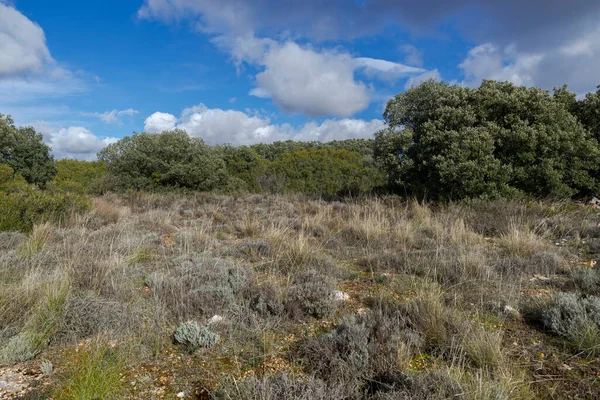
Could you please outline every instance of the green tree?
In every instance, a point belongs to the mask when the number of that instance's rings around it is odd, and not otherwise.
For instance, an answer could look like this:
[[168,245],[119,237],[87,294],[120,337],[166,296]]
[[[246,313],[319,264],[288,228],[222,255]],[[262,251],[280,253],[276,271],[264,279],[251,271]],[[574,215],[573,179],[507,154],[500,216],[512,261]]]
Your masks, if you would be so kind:
[[97,161],[85,161],[70,159],[63,159],[55,162],[57,172],[55,178],[49,183],[49,188],[57,190],[67,191],[84,194],[85,193],[98,193],[101,188],[101,184],[102,180],[106,174],[106,166],[103,162]]
[[568,110],[569,97],[564,94],[552,96],[542,89],[521,87],[506,82],[484,81],[478,89],[471,89],[441,82],[429,81],[396,96],[388,102],[384,115],[388,128],[376,134],[374,155],[377,163],[387,172],[390,184],[397,190],[420,196],[430,196],[436,198],[456,198],[507,195],[519,191],[539,196],[566,196],[589,193],[598,189],[598,183],[594,174],[600,152],[597,142]]
[[33,127],[16,127],[11,117],[0,114],[0,162],[9,165],[14,171],[22,176],[27,182],[43,188],[54,176],[56,172],[53,158],[50,153],[50,148],[43,141],[43,136],[35,131]]
[[177,188],[186,188],[196,190],[211,190],[221,187],[226,184],[228,176],[225,163],[219,155],[217,151],[209,147],[200,139],[191,137],[183,131],[177,130],[158,134],[141,133],[126,137],[113,144],[109,145],[98,153],[98,159],[106,164],[107,172],[107,179],[116,190],[136,189],[154,189],[162,187]]
[[230,186],[234,185],[243,186],[237,188],[254,192],[258,192],[261,188],[258,181],[259,177],[264,175],[268,164],[268,162],[249,146],[237,146],[226,145],[218,147],[222,157],[226,164],[228,173],[231,179],[239,181],[237,182],[231,182]]
[[328,149],[310,149],[283,154],[269,166],[269,174],[282,179],[285,191],[330,197],[341,195],[356,194],[370,191],[374,187],[381,183],[381,177],[378,171],[364,165],[360,154],[344,150]]

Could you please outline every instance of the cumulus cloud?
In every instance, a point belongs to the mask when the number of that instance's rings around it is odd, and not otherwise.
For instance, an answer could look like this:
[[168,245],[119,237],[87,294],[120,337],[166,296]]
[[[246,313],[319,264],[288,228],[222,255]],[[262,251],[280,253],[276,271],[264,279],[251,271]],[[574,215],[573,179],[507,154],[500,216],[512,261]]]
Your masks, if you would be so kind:
[[80,126],[60,127],[54,124],[43,121],[39,121],[32,124],[37,131],[42,133],[44,137],[44,141],[52,148],[53,155],[58,159],[66,158],[84,160],[88,161],[95,160],[97,152],[108,145],[119,140],[113,137],[99,137],[86,128]]
[[600,70],[595,66],[600,65],[600,27],[595,31],[566,43],[562,46],[544,51],[530,52],[524,52],[514,44],[501,48],[491,43],[480,45],[470,50],[466,59],[459,65],[465,77],[464,83],[470,86],[476,86],[480,84],[482,79],[492,79],[512,82],[518,85],[538,86],[549,89],[567,83],[575,92],[582,93],[594,89],[596,85],[600,83]]
[[81,113],[83,116],[100,118],[99,119],[106,123],[112,123],[121,124],[122,122],[121,117],[126,116],[133,116],[139,113],[137,110],[130,108],[125,110],[115,110],[109,111],[102,113],[95,112],[89,113]]
[[[320,123],[310,122],[296,129],[288,124],[272,124],[269,118],[258,115],[251,115],[247,113],[235,110],[210,109],[201,103],[200,105],[184,109],[179,118],[171,114],[157,113],[152,115],[160,114],[162,119],[168,120],[172,123],[167,130],[178,129],[185,130],[190,136],[202,138],[205,142],[211,145],[229,143],[236,145],[247,145],[257,143],[269,143],[274,141],[291,139],[305,141],[309,140],[328,141],[337,139],[360,138],[370,138],[377,131],[383,128],[383,121],[379,120],[366,121],[357,119],[327,119]],[[153,123],[156,119],[151,116],[146,120],[145,131],[150,132],[161,132]]]
[[238,68],[245,62],[264,69],[255,76],[256,87],[249,93],[254,96],[272,99],[277,106],[286,112],[303,114],[311,117],[326,116],[347,117],[366,108],[370,101],[369,91],[366,84],[354,76],[358,70],[368,77],[388,81],[393,81],[413,75],[423,73],[424,69],[378,59],[362,57],[356,58],[345,52],[313,48],[309,46],[302,46],[292,41],[288,41],[281,44],[268,38],[257,38],[250,34],[239,37],[218,36],[212,40],[217,46],[231,55]]
[[[165,22],[187,20],[203,32],[233,37],[255,35],[278,37],[283,34],[288,37],[324,40],[329,39],[348,39],[376,34],[389,26],[398,26],[417,35],[434,37],[439,34],[447,34],[448,26],[452,26],[468,42],[480,44],[461,66],[468,76],[464,80],[471,85],[483,78],[502,78],[525,84],[533,83],[549,89],[564,82],[580,91],[591,90],[600,82],[598,43],[600,36],[600,2],[596,0],[550,0],[538,1],[504,0],[477,1],[469,0],[431,0],[412,2],[392,0],[356,1],[338,0],[312,0],[284,2],[276,0],[224,0],[216,2],[209,0],[145,0],[138,13],[141,18],[161,20]],[[251,41],[237,47],[246,51],[232,56],[237,60],[249,54],[261,54],[260,46],[271,46],[266,42],[256,43]],[[405,62],[412,66],[421,67],[422,56],[410,46],[401,48],[406,54]],[[259,93],[266,94],[264,88],[259,88]]]
[[354,79],[353,59],[348,54],[326,51],[318,52],[308,48],[303,48],[293,42],[288,42],[283,45],[272,49],[265,55],[264,60],[265,70],[256,75],[258,90],[254,90],[250,93],[259,97],[270,97],[277,106],[288,112],[298,112],[312,117],[327,115],[342,117],[351,115],[366,108],[369,103],[369,97],[366,85]]
[[54,63],[47,46],[44,31],[40,26],[30,20],[14,8],[0,3],[0,79],[4,79],[17,77],[32,73],[39,73],[43,71],[46,65]]
[[161,133],[159,132],[174,130],[176,126],[177,121],[177,117],[169,113],[155,112],[146,119],[144,125],[144,131],[151,133]]

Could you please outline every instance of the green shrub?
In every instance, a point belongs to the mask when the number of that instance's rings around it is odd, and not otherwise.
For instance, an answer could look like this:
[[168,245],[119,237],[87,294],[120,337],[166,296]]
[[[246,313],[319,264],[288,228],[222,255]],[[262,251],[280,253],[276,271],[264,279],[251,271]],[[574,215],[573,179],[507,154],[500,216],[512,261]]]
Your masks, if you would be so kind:
[[537,196],[563,197],[594,194],[600,188],[597,176],[597,160],[600,156],[600,148],[597,141],[561,102],[542,89],[517,86],[507,82],[484,81],[478,89],[432,81],[427,81],[398,95],[388,102],[384,115],[389,128],[376,134],[375,145],[375,160],[387,172],[390,184],[399,192],[437,199],[457,199],[475,197],[494,197],[512,195],[521,192]]
[[267,171],[267,175],[272,175],[281,179],[284,183],[284,191],[331,197],[339,195],[357,194],[367,192],[381,182],[379,172],[372,168],[365,166],[360,154],[344,150],[328,149],[311,149],[298,151],[284,154],[271,164]]
[[43,188],[53,177],[56,173],[56,170],[49,146],[44,143],[42,134],[36,132],[34,128],[30,127],[16,127],[13,120],[10,116],[5,117],[0,113],[0,164],[7,164],[16,172],[24,178],[28,183],[36,185]]
[[106,165],[98,161],[86,161],[67,159],[63,159],[55,162],[57,172],[55,177],[49,184],[49,188],[58,191],[72,192],[81,194],[100,193],[102,188],[103,179],[106,173]]
[[188,321],[179,325],[175,332],[174,337],[175,342],[185,347],[188,352],[192,353],[200,348],[210,348],[217,344],[220,338],[218,334],[211,331],[206,327],[200,325],[194,321]]
[[107,170],[106,180],[112,184],[112,189],[122,191],[130,189],[137,189],[182,188],[205,191],[217,189],[226,185],[228,177],[226,166],[218,151],[208,146],[200,139],[191,137],[183,131],[179,130],[157,134],[143,133],[125,137],[117,142],[106,147],[98,153],[98,159],[106,164]]
[[30,231],[34,225],[49,221],[56,222],[63,221],[75,213],[86,211],[90,208],[90,201],[85,197],[74,194],[45,191],[40,190],[31,186],[27,186],[21,190],[10,192],[0,192],[0,215],[2,215],[2,219],[0,219],[0,231]]

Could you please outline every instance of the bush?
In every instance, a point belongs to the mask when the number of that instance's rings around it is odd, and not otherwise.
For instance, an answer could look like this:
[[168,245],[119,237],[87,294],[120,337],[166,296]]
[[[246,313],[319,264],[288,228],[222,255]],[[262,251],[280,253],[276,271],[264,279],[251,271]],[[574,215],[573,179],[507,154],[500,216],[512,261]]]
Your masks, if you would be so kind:
[[298,310],[305,314],[319,319],[329,317],[334,314],[338,307],[339,302],[335,299],[334,292],[334,288],[330,280],[314,271],[311,271],[296,278],[287,295],[285,307],[292,314],[296,313]]
[[56,222],[63,221],[68,218],[71,214],[87,211],[90,207],[90,203],[88,199],[79,195],[66,193],[58,193],[50,191],[43,191],[33,187],[28,186],[21,190],[13,192],[0,192],[0,215],[2,215],[0,222],[0,231],[30,231],[34,225],[48,221]]
[[86,161],[66,159],[56,161],[55,165],[57,171],[56,175],[49,185],[49,188],[60,191],[72,192],[82,194],[100,193],[103,179],[106,173],[106,167],[104,163],[97,161]]
[[284,191],[302,193],[309,195],[332,197],[342,195],[355,195],[361,193],[368,192],[374,187],[381,183],[379,172],[374,169],[364,165],[360,154],[344,150],[325,149],[298,151],[284,154],[269,166],[267,174],[280,178],[284,183]]
[[586,294],[595,295],[600,295],[600,271],[596,265],[596,268],[581,268],[573,269],[571,273],[571,277],[576,287],[581,291]]
[[4,347],[0,348],[0,365],[9,365],[29,360],[35,357],[39,352],[39,350],[35,344],[35,340],[32,334],[28,332],[22,332],[17,335],[10,338]]
[[236,296],[242,292],[246,285],[248,280],[247,272],[244,267],[234,264],[227,260],[208,258],[192,258],[177,261],[168,271],[151,273],[146,279],[146,283],[153,291],[155,295],[178,320],[199,317],[207,317],[217,314],[223,314],[236,300]]
[[457,199],[475,197],[495,197],[511,195],[521,192],[538,196],[565,197],[575,195],[591,195],[600,188],[597,178],[597,160],[600,156],[600,148],[597,141],[569,111],[546,91],[536,88],[519,87],[507,82],[484,81],[478,89],[432,81],[427,81],[398,95],[388,102],[384,115],[389,128],[376,134],[375,145],[375,160],[388,173],[389,183],[399,192],[437,199]]
[[174,131],[155,134],[143,133],[124,138],[115,143],[108,146],[98,153],[98,159],[106,164],[107,170],[107,182],[111,182],[114,190],[122,191],[132,189],[184,188],[203,191],[208,191],[222,187],[226,185],[228,176],[225,163],[215,149],[209,147],[200,139],[191,137],[183,131]]
[[38,133],[31,127],[16,127],[13,120],[10,116],[5,117],[0,113],[0,164],[7,164],[16,172],[22,176],[28,183],[36,185],[43,188],[53,177],[56,173],[54,162],[49,146],[44,143],[42,134]]
[[236,381],[230,378],[223,380],[218,389],[211,395],[215,399],[220,399],[227,400],[231,399],[248,400],[317,400],[338,399],[343,398],[343,387],[340,385],[329,385],[322,380],[313,377],[299,378],[295,378],[284,372],[274,375],[269,375],[259,378],[255,376],[251,376],[240,381]]
[[558,293],[551,299],[541,312],[541,319],[544,326],[552,332],[568,339],[573,342],[577,349],[588,352],[592,354],[600,354],[600,298],[593,296],[583,297],[574,293]]
[[175,342],[184,346],[191,354],[200,348],[210,348],[217,344],[220,338],[218,334],[211,332],[207,327],[201,326],[196,321],[189,321],[179,325],[175,332],[174,337]]

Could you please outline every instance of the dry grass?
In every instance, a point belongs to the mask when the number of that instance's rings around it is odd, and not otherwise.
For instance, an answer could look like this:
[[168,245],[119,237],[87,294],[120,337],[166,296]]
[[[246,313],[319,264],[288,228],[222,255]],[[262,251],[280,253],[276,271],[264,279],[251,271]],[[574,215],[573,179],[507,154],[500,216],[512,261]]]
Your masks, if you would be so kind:
[[[440,206],[389,198],[372,198],[343,202],[314,201],[297,196],[259,195],[238,197],[203,194],[132,194],[120,197],[109,195],[94,200],[94,209],[62,226],[38,225],[30,235],[0,233],[0,350],[14,346],[23,338],[32,339],[29,355],[40,352],[56,366],[56,373],[46,377],[56,388],[53,398],[93,398],[94,391],[107,398],[150,398],[159,387],[170,398],[181,390],[201,391],[269,398],[293,388],[300,398],[329,398],[335,394],[351,399],[416,398],[544,398],[546,388],[535,385],[536,351],[525,348],[531,344],[553,346],[547,332],[506,316],[505,306],[518,308],[520,296],[579,288],[589,294],[600,292],[590,271],[569,272],[581,257],[592,257],[591,237],[600,225],[600,216],[571,205],[515,202],[477,202]],[[173,331],[180,323],[192,320],[205,327],[216,314],[223,319],[209,327],[222,338],[214,348],[202,348],[190,356],[172,344]],[[127,388],[121,374],[142,369],[149,378],[146,388]],[[554,351],[559,366],[573,356],[566,345]],[[133,349],[124,356],[111,351],[113,345]],[[508,350],[515,341],[524,351]],[[513,331],[528,337],[515,339]]]

